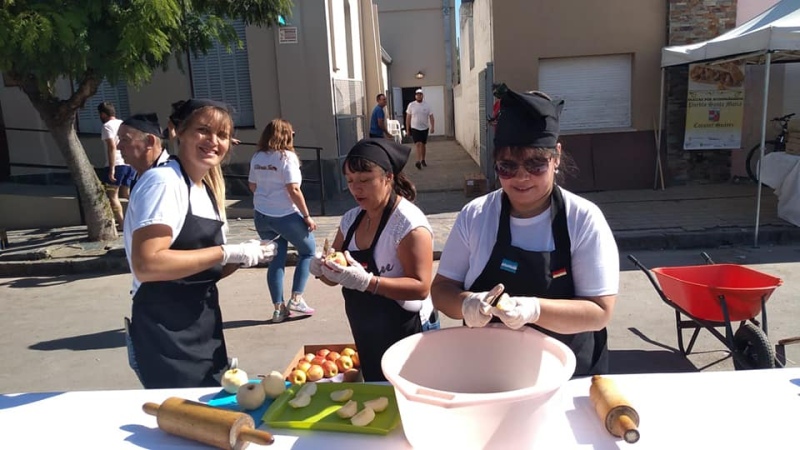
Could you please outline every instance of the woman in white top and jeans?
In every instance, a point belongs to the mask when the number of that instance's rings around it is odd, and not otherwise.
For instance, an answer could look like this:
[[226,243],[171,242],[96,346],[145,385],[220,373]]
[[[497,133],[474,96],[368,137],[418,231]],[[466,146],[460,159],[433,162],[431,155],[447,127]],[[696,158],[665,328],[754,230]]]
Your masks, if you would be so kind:
[[[305,314],[312,314],[315,310],[308,306],[302,296],[308,279],[310,261],[314,255],[315,243],[313,232],[317,226],[311,217],[300,187],[302,180],[299,160],[294,150],[293,143],[294,132],[290,123],[282,119],[274,119],[265,128],[258,142],[259,149],[251,160],[249,176],[249,186],[254,195],[254,221],[259,236],[265,240],[275,240],[277,248],[275,257],[269,265],[267,273],[267,281],[274,308],[272,322],[282,322],[289,314],[289,310]],[[292,287],[292,293],[287,307],[284,303],[283,280],[289,241],[298,250],[298,257]]]

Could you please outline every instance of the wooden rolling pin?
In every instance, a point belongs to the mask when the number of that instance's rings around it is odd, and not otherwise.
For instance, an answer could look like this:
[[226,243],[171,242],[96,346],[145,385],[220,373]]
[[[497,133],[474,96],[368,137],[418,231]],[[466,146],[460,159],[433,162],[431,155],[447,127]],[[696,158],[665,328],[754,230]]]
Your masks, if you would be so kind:
[[274,438],[270,433],[255,429],[255,423],[250,415],[243,413],[219,409],[200,403],[171,396],[160,405],[150,402],[144,404],[143,409],[146,413],[157,417],[158,426],[165,432],[193,440],[225,450],[244,450],[250,442],[268,446],[274,442]]
[[640,434],[637,428],[639,424],[639,415],[621,394],[612,380],[598,375],[593,375],[590,390],[590,399],[599,417],[603,422],[608,432],[617,437],[622,437],[627,443],[634,443],[639,440]]

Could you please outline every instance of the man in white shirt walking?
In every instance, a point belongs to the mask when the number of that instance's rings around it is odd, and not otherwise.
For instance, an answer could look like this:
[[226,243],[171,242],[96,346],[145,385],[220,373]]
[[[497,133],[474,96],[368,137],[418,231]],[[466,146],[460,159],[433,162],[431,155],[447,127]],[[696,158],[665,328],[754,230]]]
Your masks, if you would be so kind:
[[[427,166],[425,159],[426,153],[426,146],[428,135],[434,133],[435,121],[430,106],[423,100],[424,96],[422,89],[417,89],[415,93],[415,100],[408,105],[406,112],[406,129],[410,131],[415,146],[417,159],[415,166],[419,170]],[[430,120],[430,128],[427,126]]]
[[109,199],[116,223],[118,229],[122,227],[123,221],[123,209],[119,198],[121,190],[123,197],[128,197],[130,185],[133,179],[134,173],[133,169],[126,164],[117,146],[119,140],[117,134],[122,121],[115,116],[116,112],[113,103],[105,101],[98,104],[98,114],[102,123],[101,138],[105,146],[108,165],[106,175],[100,178],[105,186],[106,194]]

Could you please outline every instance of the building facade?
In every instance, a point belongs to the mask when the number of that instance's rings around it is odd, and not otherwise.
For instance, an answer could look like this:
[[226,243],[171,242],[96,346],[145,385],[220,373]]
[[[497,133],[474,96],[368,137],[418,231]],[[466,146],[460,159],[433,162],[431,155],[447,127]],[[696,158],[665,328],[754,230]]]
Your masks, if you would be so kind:
[[[81,142],[95,167],[105,167],[106,160],[99,134],[101,125],[96,110],[97,103],[106,100],[115,103],[120,118],[139,112],[156,111],[165,126],[172,102],[192,97],[205,97],[227,102],[233,106],[237,137],[243,143],[233,149],[227,169],[231,195],[248,194],[244,177],[262,129],[271,119],[281,117],[290,121],[296,130],[296,146],[320,148],[326,193],[340,192],[344,184],[340,180],[339,160],[358,139],[362,138],[368,124],[366,93],[385,90],[383,62],[375,7],[370,0],[327,0],[320,2],[296,2],[291,16],[280,26],[261,28],[233,21],[244,47],[230,52],[218,45],[206,55],[179,55],[186,70],[180,71],[173,59],[168,70],[155,72],[150,83],[140,87],[105,82],[80,112],[77,125]],[[5,170],[12,180],[27,177],[55,176],[58,170],[32,166],[64,166],[63,160],[43,122],[22,91],[15,87],[3,86],[0,90],[2,137],[7,143],[5,150],[0,148],[0,174]],[[304,177],[317,178],[316,151],[302,148],[297,151],[303,162]],[[73,87],[68,80],[61,80],[58,88],[64,97]],[[304,185],[312,199],[317,194],[318,188]]]
[[[388,69],[388,78],[390,85],[385,92],[389,100],[389,114],[404,125],[404,112],[409,102],[414,101],[415,89],[422,88],[426,102],[430,104],[436,123],[434,135],[454,136],[452,88],[456,64],[456,41],[454,0],[375,0],[378,10],[381,44],[391,58],[391,64]],[[377,93],[369,95],[373,100]]]
[[638,188],[652,186],[655,163],[654,126],[658,116],[660,76],[660,52],[666,41],[666,3],[657,0],[589,2],[544,0],[512,1],[475,0],[462,2],[460,25],[460,83],[454,87],[457,139],[490,175],[489,158],[485,153],[491,151],[491,138],[484,115],[491,112],[491,82],[504,82],[512,89],[521,91],[540,90],[565,101],[561,124],[562,145],[575,161],[579,170],[578,176],[567,181],[567,187],[577,191]]

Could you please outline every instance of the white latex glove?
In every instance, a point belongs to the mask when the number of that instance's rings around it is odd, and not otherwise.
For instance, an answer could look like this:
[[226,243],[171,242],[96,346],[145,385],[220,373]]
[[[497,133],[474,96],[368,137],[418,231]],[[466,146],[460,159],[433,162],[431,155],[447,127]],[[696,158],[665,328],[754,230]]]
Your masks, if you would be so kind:
[[318,278],[324,276],[322,270],[324,263],[324,258],[322,254],[317,252],[311,260],[309,268],[310,273],[314,276]]
[[352,258],[348,250],[343,253],[349,264],[348,266],[344,267],[332,261],[325,261],[322,266],[322,272],[324,277],[331,281],[339,284],[343,287],[364,292],[367,288],[374,275],[366,271],[361,264]]
[[476,328],[483,327],[488,324],[491,319],[491,306],[486,303],[485,299],[489,292],[481,292],[477,293],[470,293],[462,303],[462,315],[466,325],[471,328]]
[[467,326],[471,328],[483,327],[488,324],[492,317],[491,312],[492,307],[487,301],[487,297],[493,297],[503,292],[504,287],[502,284],[498,284],[489,291],[485,292],[470,293],[466,299],[462,303],[462,316]]
[[262,245],[262,256],[258,262],[268,262],[272,260],[276,254],[277,250],[277,244],[273,242],[265,241],[267,242],[265,245],[264,241],[261,241]]
[[515,330],[521,329],[527,324],[536,322],[539,318],[541,306],[538,297],[533,297],[509,296],[499,301],[497,306],[491,309],[492,314],[496,316],[508,327]]
[[226,244],[221,246],[223,251],[223,265],[230,264],[239,264],[245,267],[249,267],[257,265],[264,256],[265,246],[258,240],[250,240],[246,242],[237,244]]

